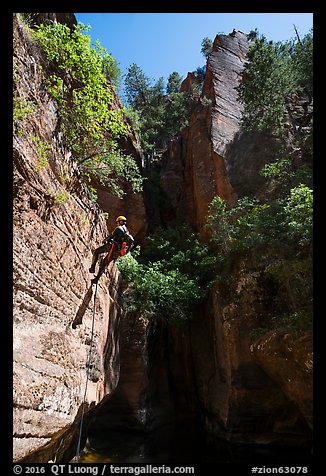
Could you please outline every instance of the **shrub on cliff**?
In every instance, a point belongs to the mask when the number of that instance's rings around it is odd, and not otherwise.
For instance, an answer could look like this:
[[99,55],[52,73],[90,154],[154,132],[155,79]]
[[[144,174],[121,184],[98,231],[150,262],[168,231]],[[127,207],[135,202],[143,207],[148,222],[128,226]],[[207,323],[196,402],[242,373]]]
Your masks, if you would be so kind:
[[73,30],[61,23],[50,23],[52,24],[35,26],[34,36],[41,46],[48,62],[47,69],[44,73],[49,90],[58,104],[60,111],[65,140],[86,179],[91,174],[95,176],[116,194],[123,195],[122,182],[129,181],[135,191],[139,191],[143,183],[137,165],[131,156],[123,155],[119,149],[117,140],[122,136],[128,134],[128,127],[125,122],[123,109],[114,106],[114,85],[118,80],[119,70],[114,59],[97,41],[92,48],[90,36],[86,34],[88,28],[81,24]]
[[[269,327],[282,324],[283,315],[301,315],[306,317],[296,322],[296,326],[306,325],[312,320],[312,232],[313,202],[312,190],[304,184],[299,184],[289,190],[285,196],[268,203],[261,203],[257,199],[245,197],[239,201],[235,207],[228,209],[225,202],[219,197],[215,197],[210,206],[209,225],[212,235],[212,243],[223,264],[222,273],[228,272],[229,264],[238,256],[245,258],[256,270],[261,277],[261,281],[266,283],[273,299],[273,310],[279,314],[273,316],[274,321],[268,322]],[[228,275],[226,279],[233,279]]]
[[217,195],[212,201],[209,208],[208,227],[211,231],[212,240],[218,250],[225,255],[240,250],[255,250],[266,247],[272,247],[277,251],[279,247],[290,250],[295,254],[303,249],[311,249],[312,245],[313,201],[313,191],[302,183],[290,190],[286,196],[268,203],[260,203],[258,199],[246,197],[239,199],[236,206],[229,209],[223,199]]

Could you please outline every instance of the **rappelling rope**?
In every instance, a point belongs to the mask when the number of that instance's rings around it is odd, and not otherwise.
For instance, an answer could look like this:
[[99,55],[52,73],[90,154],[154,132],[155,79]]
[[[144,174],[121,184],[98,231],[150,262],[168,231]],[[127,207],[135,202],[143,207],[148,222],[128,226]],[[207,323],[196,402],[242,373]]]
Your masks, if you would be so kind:
[[82,434],[82,430],[85,410],[85,406],[87,390],[88,383],[89,377],[90,367],[92,352],[92,344],[94,333],[95,310],[96,297],[97,291],[97,282],[96,284],[94,296],[93,307],[92,325],[91,332],[90,345],[89,356],[88,360],[86,378],[86,382],[83,400],[82,407],[82,413],[80,422],[80,426],[79,435],[76,453],[77,462],[81,461],[80,460],[80,447]]

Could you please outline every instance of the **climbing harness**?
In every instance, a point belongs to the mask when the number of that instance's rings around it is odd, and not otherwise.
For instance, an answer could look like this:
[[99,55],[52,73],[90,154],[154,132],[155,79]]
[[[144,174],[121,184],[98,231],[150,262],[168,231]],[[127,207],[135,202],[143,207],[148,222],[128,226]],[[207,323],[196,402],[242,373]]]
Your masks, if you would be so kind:
[[80,462],[80,447],[82,434],[82,430],[85,410],[85,406],[87,390],[88,383],[89,377],[90,367],[92,352],[92,345],[94,333],[95,312],[95,308],[97,289],[97,282],[96,284],[94,296],[93,307],[92,325],[91,330],[90,345],[89,356],[87,365],[86,380],[85,388],[82,406],[82,413],[80,423],[80,427],[77,447],[76,454],[77,462]]

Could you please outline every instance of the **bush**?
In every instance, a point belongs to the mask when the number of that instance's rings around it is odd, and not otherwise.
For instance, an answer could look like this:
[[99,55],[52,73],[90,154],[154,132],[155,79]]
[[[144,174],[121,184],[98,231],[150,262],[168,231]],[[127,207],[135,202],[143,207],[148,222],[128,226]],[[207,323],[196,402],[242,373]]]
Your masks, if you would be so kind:
[[47,71],[52,72],[46,80],[49,90],[59,106],[66,143],[85,178],[92,174],[119,196],[123,195],[122,182],[129,181],[134,191],[140,191],[142,186],[142,179],[137,165],[133,158],[122,154],[119,149],[117,140],[122,136],[128,134],[129,130],[124,120],[124,110],[113,107],[114,97],[114,85],[117,81],[118,71],[114,58],[105,51],[97,42],[93,48],[90,44],[90,36],[84,33],[90,28],[80,24],[73,30],[61,23],[52,23],[47,25],[36,26],[35,37],[42,47],[48,62]]
[[154,318],[162,318],[168,320],[183,320],[188,319],[191,315],[191,307],[194,301],[198,300],[200,296],[196,282],[183,274],[178,270],[166,270],[161,263],[148,263],[147,265],[141,264],[130,254],[118,259],[117,265],[121,272],[125,283],[126,288],[123,294],[124,309],[128,312],[136,312],[140,318],[147,319]]
[[285,220],[290,238],[298,241],[298,243],[302,245],[312,243],[313,211],[313,191],[305,185],[301,184],[299,186],[292,189],[284,204]]
[[141,257],[139,248],[136,253],[129,254],[117,261],[117,265],[122,274],[125,288],[123,295],[124,309],[129,312],[136,312],[141,318],[159,318],[177,322],[192,318],[192,306],[201,300],[209,286],[209,280],[207,280],[207,272],[214,264],[214,260],[209,255],[208,248],[199,244],[198,237],[186,227],[176,229],[160,230],[154,235],[148,237]]
[[243,249],[253,249],[268,246],[272,246],[276,248],[281,245],[286,246],[294,251],[304,245],[312,245],[312,221],[313,217],[312,198],[312,190],[303,184],[291,189],[284,198],[277,199],[270,203],[261,203],[256,199],[251,199],[247,197],[240,199],[235,207],[228,210],[225,202],[219,197],[215,197],[210,205],[208,227],[211,231],[211,240],[224,254]]

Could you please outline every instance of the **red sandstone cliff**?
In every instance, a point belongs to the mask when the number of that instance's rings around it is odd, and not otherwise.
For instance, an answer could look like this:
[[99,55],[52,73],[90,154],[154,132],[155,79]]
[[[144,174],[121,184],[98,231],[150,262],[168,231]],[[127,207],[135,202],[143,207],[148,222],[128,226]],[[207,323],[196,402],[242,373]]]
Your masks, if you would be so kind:
[[[69,441],[76,438],[77,425],[71,425],[79,418],[86,380],[86,364],[90,349],[90,336],[92,316],[92,299],[86,306],[86,311],[79,326],[71,327],[86,296],[91,300],[89,268],[93,249],[101,243],[106,229],[105,220],[99,207],[91,200],[86,188],[80,182],[76,168],[71,164],[69,151],[63,147],[59,121],[59,112],[44,86],[41,70],[42,59],[27,30],[14,15],[14,72],[16,79],[16,97],[34,104],[36,109],[24,119],[15,124],[13,140],[14,151],[13,192],[13,342],[14,359],[13,372],[14,417],[14,459],[34,462],[54,460],[62,435],[67,432],[65,446],[59,450],[63,452]],[[98,287],[91,368],[86,401],[87,405],[97,403],[114,389],[119,375],[119,350],[117,329],[121,313],[119,301],[120,276],[114,265],[110,270],[110,278],[102,277]]]
[[[229,35],[217,36],[207,62],[206,73],[203,91],[204,99],[199,102],[191,116],[189,124],[182,132],[180,140],[172,142],[166,157],[161,176],[162,187],[171,201],[171,209],[177,209],[176,221],[180,220],[189,223],[200,232],[203,237],[208,236],[204,225],[207,223],[208,207],[214,196],[218,195],[225,199],[230,206],[234,205],[237,197],[237,193],[232,186],[226,170],[225,156],[227,148],[232,142],[240,128],[241,107],[237,99],[237,94],[235,88],[239,83],[248,48],[247,35],[237,31],[233,36]],[[191,89],[194,78],[189,74],[182,86],[182,90]]]

